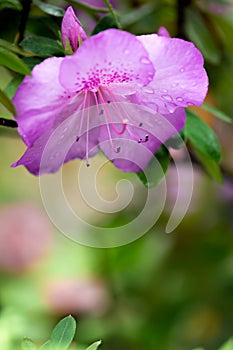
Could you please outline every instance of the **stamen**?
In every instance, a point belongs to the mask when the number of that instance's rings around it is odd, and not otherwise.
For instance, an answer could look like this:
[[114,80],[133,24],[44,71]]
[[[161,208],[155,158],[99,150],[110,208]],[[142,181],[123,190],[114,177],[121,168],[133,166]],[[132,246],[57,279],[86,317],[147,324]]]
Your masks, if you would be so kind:
[[89,167],[90,165],[88,159],[88,155],[89,151],[88,153],[89,139],[89,126],[90,110],[90,93],[88,93],[87,110],[87,122],[86,139],[86,166]]
[[148,142],[149,138],[149,135],[145,135],[144,141],[142,138],[139,138],[138,143],[144,143]]
[[[143,143],[148,142],[149,138],[149,135],[146,134],[144,138],[139,138],[135,135],[134,134],[130,129],[130,125],[128,125],[128,126],[127,130],[129,134],[132,138],[134,140],[138,142],[139,143]],[[127,110],[124,109],[124,105],[120,104],[119,104],[117,108],[117,112],[119,113],[119,110],[120,108],[123,109],[123,113],[128,117],[126,118],[125,119],[124,117],[123,122],[126,130],[127,124],[129,124],[130,117],[130,116],[127,111]],[[113,102],[115,102],[114,100],[114,96],[111,91],[107,88],[104,89],[108,92],[108,94]],[[142,127],[143,125],[143,123],[141,121],[139,124],[139,127]],[[121,116],[120,117],[122,120]]]
[[[103,108],[105,112],[104,114],[106,123],[107,130],[109,138],[110,143],[112,148],[114,151],[114,152],[119,153],[119,147],[115,148],[113,144],[113,141],[112,136],[110,130],[109,123],[112,127],[112,121],[107,109],[105,107],[105,101],[102,94],[100,89],[99,88],[99,93],[100,99],[103,104]],[[110,123],[107,119],[107,116],[110,121]]]
[[[121,135],[125,132],[128,121],[128,119],[123,119],[123,126],[121,130],[120,131],[116,128],[115,124],[112,120],[112,119],[108,112],[107,114],[108,118],[109,118],[112,129],[114,130],[116,134]],[[104,103],[104,94],[106,98],[107,97],[106,94],[105,95],[103,90],[101,94],[102,100]],[[115,108],[115,110],[116,110],[118,114],[119,113],[118,109]],[[121,121],[122,119],[121,115],[120,114],[119,117]],[[108,101],[107,99],[107,103],[110,103],[109,99]]]
[[82,129],[84,117],[85,107],[86,105],[87,91],[86,89],[84,92],[84,100],[82,106],[82,112],[80,124],[78,135],[76,139],[76,143],[77,142],[79,141]]
[[99,113],[99,104],[98,99],[96,93],[97,92],[93,92],[94,97],[96,106],[97,108],[98,114],[101,114],[101,110]]

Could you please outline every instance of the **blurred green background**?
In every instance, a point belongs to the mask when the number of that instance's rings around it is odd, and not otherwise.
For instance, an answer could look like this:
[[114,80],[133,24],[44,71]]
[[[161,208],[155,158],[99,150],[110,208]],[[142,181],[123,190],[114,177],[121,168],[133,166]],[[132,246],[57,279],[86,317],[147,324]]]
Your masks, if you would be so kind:
[[[233,163],[232,146],[233,126],[215,119],[211,114],[198,110],[199,115],[215,129],[222,146],[222,165],[225,170],[224,185],[218,185],[199,169],[194,168],[194,185],[193,198],[186,217],[172,234],[164,234],[175,194],[174,169],[170,168],[167,175],[168,193],[166,206],[157,224],[145,235],[137,241],[122,247],[107,249],[90,248],[76,244],[58,232],[49,220],[40,198],[39,179],[31,175],[22,167],[13,169],[9,166],[20,157],[25,147],[15,130],[0,129],[0,336],[0,349],[19,349],[21,340],[25,336],[32,338],[39,344],[48,338],[55,323],[61,318],[71,313],[78,320],[77,341],[82,344],[88,344],[98,339],[104,340],[101,349],[105,350],[189,350],[199,346],[211,350],[216,350],[233,332]],[[113,1],[122,22],[123,28],[137,34],[156,32],[161,25],[167,27],[172,36],[180,35],[195,42],[204,55],[210,82],[210,88],[207,102],[219,108],[232,117],[233,110],[233,4],[229,1],[128,1]],[[41,7],[41,2],[34,1],[25,32],[58,39],[61,17],[47,14]],[[22,4],[15,0],[0,0],[0,38],[14,42],[17,33]],[[83,200],[77,188],[77,176],[80,160],[63,166],[63,185],[69,201],[74,207]],[[105,199],[112,200],[116,197],[116,183],[126,176],[108,163],[102,175],[98,177],[97,186]],[[123,211],[110,215],[102,215],[100,225],[116,226],[136,215],[142,204],[139,195],[134,199],[134,203]],[[101,16],[83,7],[81,3],[88,3],[97,7],[105,7],[101,1],[78,1],[75,8],[89,34]],[[5,89],[15,74],[0,66],[0,88]],[[82,203],[80,215],[89,220],[100,220]],[[136,194],[145,191],[134,174],[127,176],[132,183]],[[46,3],[64,8],[75,1],[47,1]],[[7,111],[0,106],[0,117],[8,117]],[[93,163],[98,165],[102,158],[100,154]],[[190,174],[184,166],[188,182]],[[178,15],[182,17],[182,24],[178,20]]]

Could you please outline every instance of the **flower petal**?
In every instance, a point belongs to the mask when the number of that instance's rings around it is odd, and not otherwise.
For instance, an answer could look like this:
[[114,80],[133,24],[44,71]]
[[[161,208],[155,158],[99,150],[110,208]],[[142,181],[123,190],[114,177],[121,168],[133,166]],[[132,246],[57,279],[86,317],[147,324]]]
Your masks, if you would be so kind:
[[66,48],[66,42],[67,38],[73,51],[74,52],[78,49],[79,45],[79,38],[83,41],[87,39],[87,36],[81,24],[75,14],[71,6],[69,6],[66,11],[62,21],[62,25],[61,29],[62,33],[62,42],[64,47]]
[[84,89],[97,90],[99,86],[108,86],[112,83],[135,83],[142,86],[147,84],[152,80],[154,73],[154,69],[152,64],[149,59],[147,51],[137,37],[129,33],[115,29],[109,29],[87,39],[80,47],[74,55],[65,57],[61,65],[60,76],[60,83],[69,91],[74,91],[78,92]]
[[208,78],[203,66],[203,58],[200,52],[192,43],[179,39],[160,36],[152,34],[138,37],[148,51],[156,71],[153,81],[140,91],[135,97],[135,101],[153,107],[159,113],[173,113],[177,107],[186,107],[190,105],[201,105],[206,95],[208,86]]
[[13,99],[17,112],[17,117],[16,119],[19,126],[18,130],[24,141],[29,147],[37,138],[51,126],[56,116],[60,111],[69,101],[69,97],[66,91],[60,84],[58,80],[58,74],[61,62],[62,62],[63,58],[52,57],[46,60],[33,68],[32,75],[25,77],[22,83],[19,87]]
[[[95,125],[90,123],[88,131],[88,140],[87,135],[86,128],[84,127],[81,135],[77,138],[80,131],[80,123],[84,123],[81,121],[80,114],[82,115],[82,111],[68,116],[66,113],[66,117],[64,120],[64,114],[59,115],[52,127],[46,131],[36,140],[32,146],[28,148],[24,154],[17,162],[12,165],[12,168],[23,164],[28,170],[28,171],[35,175],[40,175],[46,173],[55,173],[62,165],[70,160],[77,158],[82,159],[93,156],[99,150],[97,149],[99,129]],[[83,118],[86,119],[86,113]],[[85,123],[87,128],[86,120]]]
[[[151,159],[160,146],[160,145],[179,132],[184,127],[186,114],[183,108],[178,108],[175,113],[162,116],[163,115],[155,114],[152,110],[132,104],[124,104],[125,114],[134,116],[130,120],[130,124],[127,125],[124,133],[116,133],[115,130],[123,130],[124,125],[117,123],[110,129],[112,141],[110,141],[108,126],[101,126],[99,137],[99,145],[101,149],[105,154],[114,164],[119,169],[126,172],[137,172],[145,169]],[[113,121],[115,119],[113,114],[110,115]]]

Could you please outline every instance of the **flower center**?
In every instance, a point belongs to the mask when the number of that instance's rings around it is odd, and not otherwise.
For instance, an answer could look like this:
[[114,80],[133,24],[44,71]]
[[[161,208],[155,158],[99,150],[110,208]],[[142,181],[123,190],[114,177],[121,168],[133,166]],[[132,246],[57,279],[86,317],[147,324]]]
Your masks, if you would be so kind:
[[143,123],[136,124],[134,118],[129,113],[125,107],[125,102],[121,100],[111,92],[110,87],[101,86],[96,91],[85,89],[83,93],[83,101],[81,109],[81,117],[78,135],[77,134],[76,143],[80,140],[84,126],[84,122],[86,125],[85,129],[86,139],[86,152],[85,157],[87,166],[89,166],[89,142],[90,120],[90,107],[96,106],[98,117],[103,118],[101,122],[101,127],[105,127],[112,150],[116,153],[120,153],[121,149],[120,142],[122,135],[127,139],[140,143],[145,143],[149,141],[149,135],[145,133],[144,137],[138,136],[145,132],[142,131]]

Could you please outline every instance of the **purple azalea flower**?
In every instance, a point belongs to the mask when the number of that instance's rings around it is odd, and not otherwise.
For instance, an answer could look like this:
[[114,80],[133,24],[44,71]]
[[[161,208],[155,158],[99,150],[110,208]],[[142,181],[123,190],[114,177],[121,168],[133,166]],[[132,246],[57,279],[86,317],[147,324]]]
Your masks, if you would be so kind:
[[[62,58],[51,57],[34,67],[31,77],[27,76],[19,87],[13,99],[17,112],[18,131],[28,148],[19,161],[12,166],[24,165],[33,175],[56,172],[62,164],[74,158],[85,159],[89,166],[89,157],[93,156],[100,148],[116,167],[124,171],[139,171],[145,168],[160,145],[183,128],[185,121],[185,107],[192,105],[201,106],[207,92],[208,80],[203,64],[203,57],[192,43],[178,39],[160,36],[155,34],[138,36],[116,29],[109,29],[85,40],[73,55]],[[75,32],[68,30],[66,21],[66,32],[72,45],[80,35],[80,31],[72,19],[71,24]]]

